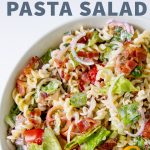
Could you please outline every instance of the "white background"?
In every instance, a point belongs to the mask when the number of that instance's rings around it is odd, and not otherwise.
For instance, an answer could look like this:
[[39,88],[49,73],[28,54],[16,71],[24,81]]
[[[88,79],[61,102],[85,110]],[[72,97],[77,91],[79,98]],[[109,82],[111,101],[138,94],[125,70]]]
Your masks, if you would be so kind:
[[[60,25],[64,23],[75,19],[81,17],[80,14],[81,10],[80,8],[80,4],[83,0],[69,0],[73,15],[73,17],[63,16],[64,17],[59,17],[59,13],[62,3],[63,0],[56,0],[60,2],[60,5],[56,7],[56,16],[54,17],[50,16],[48,7],[45,7],[47,12],[44,16],[40,17],[33,16],[31,17],[26,16],[22,17],[18,17],[18,12],[19,14],[20,9],[16,12],[10,17],[7,16],[7,9],[6,4],[8,0],[0,0],[0,97],[2,93],[6,83],[10,74],[13,70],[15,66],[24,53],[40,38],[55,27]],[[123,0],[112,0],[114,5],[113,6],[114,11],[115,11],[119,12],[121,7]],[[147,14],[144,17],[150,18],[150,5],[149,0],[143,0],[148,6]],[[131,9],[133,10],[133,15],[134,13],[134,0],[128,0],[128,1],[131,5]],[[107,5],[108,0],[103,0],[104,6],[105,11],[106,9],[106,15],[108,10]],[[90,5],[91,10],[93,10],[95,2],[97,1],[94,0],[87,0],[91,2],[91,7]],[[34,7],[33,7],[35,0],[29,0],[30,3],[32,8],[32,12],[34,13]],[[23,0],[16,0],[20,5],[20,8]]]

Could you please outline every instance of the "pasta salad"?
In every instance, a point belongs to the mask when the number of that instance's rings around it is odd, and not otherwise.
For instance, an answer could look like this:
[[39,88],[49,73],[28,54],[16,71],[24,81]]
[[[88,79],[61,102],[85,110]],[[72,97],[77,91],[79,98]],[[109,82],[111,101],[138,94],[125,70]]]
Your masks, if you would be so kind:
[[62,41],[58,47],[54,49],[50,49],[41,57],[33,56],[21,72],[17,78],[15,87],[12,94],[13,99],[15,103],[6,117],[5,121],[9,126],[7,139],[13,143],[18,150],[132,150],[150,150],[150,31],[145,31],[141,32],[128,23],[113,20],[109,20],[103,28],[86,28],[82,27],[78,30],[65,32],[62,38]]

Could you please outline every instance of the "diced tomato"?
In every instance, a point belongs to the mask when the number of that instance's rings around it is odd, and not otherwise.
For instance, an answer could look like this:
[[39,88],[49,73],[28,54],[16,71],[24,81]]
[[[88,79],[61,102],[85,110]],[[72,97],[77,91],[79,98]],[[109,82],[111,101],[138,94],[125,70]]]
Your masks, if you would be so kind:
[[77,53],[79,57],[89,58],[98,57],[99,55],[99,53],[95,52],[88,52],[80,51]]
[[149,119],[145,125],[144,130],[142,134],[142,136],[146,138],[150,138],[150,121]]
[[21,96],[24,96],[26,92],[25,86],[25,82],[21,80],[17,79],[16,86],[16,88],[18,92]]
[[126,66],[132,70],[138,65],[134,60],[129,60],[126,62]]
[[82,133],[86,131],[90,128],[95,124],[96,124],[96,120],[95,122],[94,120],[90,118],[85,118],[87,119],[84,119],[79,122],[78,122],[77,126],[80,132]]
[[81,43],[86,44],[88,41],[88,37],[86,35],[82,37],[82,38],[78,40],[78,43]]
[[89,78],[91,83],[94,84],[96,79],[96,76],[98,71],[96,66],[94,65],[88,73]]
[[44,131],[43,129],[30,129],[32,130],[27,130],[24,132],[25,142],[28,143],[35,143],[40,145],[41,143],[42,145],[42,138]]

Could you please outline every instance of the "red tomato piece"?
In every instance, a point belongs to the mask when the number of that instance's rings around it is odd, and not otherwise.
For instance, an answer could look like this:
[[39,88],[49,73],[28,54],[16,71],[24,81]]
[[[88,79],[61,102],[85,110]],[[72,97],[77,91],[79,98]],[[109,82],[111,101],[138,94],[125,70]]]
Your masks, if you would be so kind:
[[43,129],[30,129],[32,130],[27,130],[24,132],[25,142],[28,143],[35,143],[39,145],[42,144],[42,138],[44,131]]
[[142,136],[146,138],[150,138],[150,121],[149,119],[145,125],[142,135]]
[[91,83],[94,84],[96,79],[96,76],[98,71],[96,66],[94,65],[88,73],[89,78]]

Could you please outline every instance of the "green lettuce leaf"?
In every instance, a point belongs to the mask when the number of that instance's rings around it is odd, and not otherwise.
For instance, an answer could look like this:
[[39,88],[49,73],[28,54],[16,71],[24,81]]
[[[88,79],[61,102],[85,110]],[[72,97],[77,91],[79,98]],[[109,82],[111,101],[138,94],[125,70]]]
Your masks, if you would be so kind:
[[20,111],[17,105],[15,103],[11,108],[9,114],[5,117],[5,121],[10,127],[14,128],[15,126],[15,121],[16,117],[20,112]]
[[84,143],[89,139],[90,139],[90,138],[95,132],[100,131],[98,130],[102,127],[99,126],[94,129],[90,131],[85,133],[85,134],[78,136],[75,137],[70,143],[66,144],[65,149],[66,150],[70,150],[74,148],[78,145],[80,145]]
[[74,67],[77,67],[80,63],[75,60],[72,54],[70,54],[70,59],[72,60]]
[[139,104],[136,102],[134,102],[134,103],[122,106],[118,111],[121,119],[123,122],[125,126],[134,124],[136,122],[140,119],[140,113],[137,111],[138,109]]
[[139,147],[140,147],[141,150],[144,150],[145,147],[144,140],[142,137],[137,137],[136,140],[137,141],[136,145]]
[[31,143],[29,146],[28,150],[43,150],[42,147],[42,145],[34,144],[36,143]]
[[41,59],[44,64],[48,63],[51,58],[51,53],[52,49],[49,49],[41,58]]
[[94,31],[92,38],[90,40],[89,39],[88,46],[92,46],[97,43],[99,42],[99,43],[104,41],[101,39],[100,39],[98,31]]
[[97,132],[96,132],[92,134],[88,140],[81,146],[81,150],[94,150],[96,147],[104,142],[110,134],[111,132],[104,128],[99,129]]
[[52,94],[59,88],[60,82],[56,80],[51,81],[49,84],[48,84],[45,86],[43,86],[41,87],[41,91],[46,92],[44,93]]
[[70,99],[70,104],[74,107],[78,108],[82,106],[86,105],[87,101],[87,97],[86,94],[82,93],[75,93]]
[[137,91],[137,90],[129,80],[124,77],[120,77],[120,78],[115,85],[113,89],[112,93],[121,95],[125,93],[126,92],[133,92]]
[[43,145],[42,143],[43,150],[62,150],[62,149],[59,142],[56,137],[52,129],[50,128],[46,128],[44,132],[43,141]]

